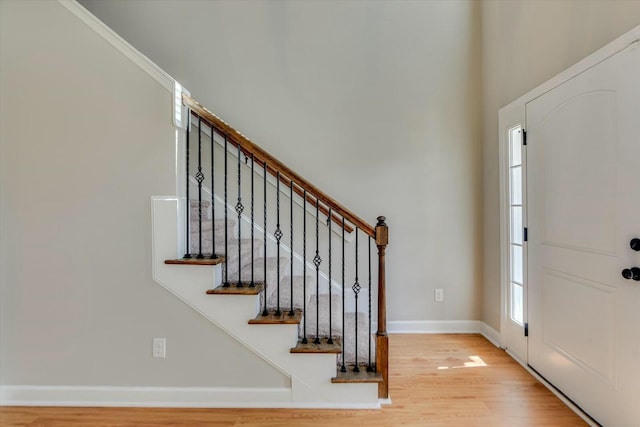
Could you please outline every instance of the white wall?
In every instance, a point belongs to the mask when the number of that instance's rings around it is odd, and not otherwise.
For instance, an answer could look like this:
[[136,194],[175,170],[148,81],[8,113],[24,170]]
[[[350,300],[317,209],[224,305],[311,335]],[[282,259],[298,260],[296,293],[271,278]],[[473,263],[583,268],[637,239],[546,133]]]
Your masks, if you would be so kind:
[[[287,387],[286,378],[151,280],[151,195],[175,195],[175,131],[171,123],[172,94],[84,24],[56,1],[0,1],[0,245],[0,290],[1,294],[0,375],[1,385],[107,385],[128,386]],[[167,359],[151,359],[151,337],[167,337]]]
[[[195,1],[115,2],[81,0],[85,6],[188,87],[196,98],[326,191],[370,221],[382,213],[390,219],[391,243],[388,249],[389,319],[404,320],[481,318],[498,330],[500,299],[499,270],[497,110],[639,23],[640,1],[592,0],[445,2],[263,2]],[[445,304],[433,304],[432,289],[445,287]],[[170,27],[174,18],[182,24],[176,30]],[[484,129],[480,145],[480,118]]]
[[517,1],[502,1],[484,0],[482,4],[483,103],[484,141],[483,147],[484,243],[484,291],[483,320],[498,330],[500,319],[499,220],[498,122],[497,113],[499,109],[590,54],[640,23],[640,1],[591,0]]
[[[391,239],[387,254],[389,320],[480,319],[482,298],[481,208],[482,198],[480,107],[480,3],[471,1],[441,2],[413,1],[396,2],[256,1],[147,1],[113,2],[86,0],[80,2],[189,89],[194,97],[281,160],[373,224],[377,215],[387,215]],[[445,288],[445,303],[433,303],[433,289]]]

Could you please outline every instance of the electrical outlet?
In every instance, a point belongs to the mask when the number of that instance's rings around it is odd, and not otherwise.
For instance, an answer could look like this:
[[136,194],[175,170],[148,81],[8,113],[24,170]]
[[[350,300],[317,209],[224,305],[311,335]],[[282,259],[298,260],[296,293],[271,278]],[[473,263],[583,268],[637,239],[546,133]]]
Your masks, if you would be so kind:
[[155,358],[165,358],[166,356],[166,339],[164,338],[153,338],[152,351],[154,359]]
[[443,289],[441,288],[436,288],[434,294],[434,300],[437,302],[441,302],[444,300],[444,296]]

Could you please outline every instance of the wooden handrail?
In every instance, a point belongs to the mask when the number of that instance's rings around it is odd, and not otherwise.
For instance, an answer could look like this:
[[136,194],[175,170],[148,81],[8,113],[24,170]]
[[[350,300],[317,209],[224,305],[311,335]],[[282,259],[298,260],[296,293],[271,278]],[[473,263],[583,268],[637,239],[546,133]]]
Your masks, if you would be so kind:
[[[267,170],[271,175],[280,177],[280,182],[284,184],[289,189],[292,180],[281,173],[278,175],[278,170],[267,162]],[[219,133],[223,132],[215,125],[209,122],[206,118],[203,118],[196,113],[192,109],[192,113],[203,120],[206,124],[214,129]],[[305,192],[294,182],[293,190],[299,197],[305,197]],[[241,152],[248,158],[253,155],[255,159],[260,159],[254,154],[244,148],[242,144],[239,144]],[[341,226],[342,224],[342,216],[336,214],[332,211],[331,213],[332,217],[332,221]],[[310,194],[306,194],[306,199],[309,206],[315,206],[317,199]],[[329,213],[329,209],[322,204],[318,203],[319,212],[328,217]],[[352,233],[355,229],[349,224],[345,222],[345,232]],[[231,143],[234,147],[238,147],[238,143],[231,138],[227,138],[227,141]]]
[[[239,145],[244,154],[249,156],[253,155],[255,159],[267,165],[268,171],[275,176],[279,170],[282,183],[289,184],[293,180],[295,192],[301,196],[307,190],[307,199],[314,204],[316,199],[323,204],[321,211],[328,216],[328,209],[332,208],[332,220],[341,225],[342,217],[371,237],[376,238],[375,228],[356,215],[332,198],[251,141],[189,96],[183,93],[183,103],[199,116],[204,119],[219,133],[227,137],[227,141],[237,147]],[[346,225],[344,230],[350,232],[354,229]]]

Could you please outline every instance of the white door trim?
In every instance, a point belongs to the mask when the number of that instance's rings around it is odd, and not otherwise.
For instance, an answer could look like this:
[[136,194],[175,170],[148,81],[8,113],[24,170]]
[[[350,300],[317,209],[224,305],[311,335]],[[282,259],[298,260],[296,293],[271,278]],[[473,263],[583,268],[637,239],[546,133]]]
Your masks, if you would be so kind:
[[[499,168],[500,190],[500,276],[501,296],[500,347],[515,350],[509,344],[508,334],[510,318],[511,260],[511,224],[510,169],[510,143],[509,132],[516,126],[520,126],[525,132],[525,104],[503,107],[499,112]],[[522,227],[526,226],[526,188],[524,184],[522,191],[523,220]],[[524,175],[526,171],[526,157],[523,150],[522,156],[523,184],[527,181]],[[526,246],[523,240],[523,269],[526,273]],[[524,320],[526,324],[526,295],[524,295],[523,309],[525,314]],[[525,276],[522,284],[525,290],[527,281]],[[518,357],[526,359],[526,355],[518,353]]]
[[544,83],[528,92],[502,108],[499,111],[517,106],[522,106],[540,96],[570,79],[580,74],[612,56],[628,47],[634,43],[640,43],[640,24],[634,28],[577,63],[553,77]]

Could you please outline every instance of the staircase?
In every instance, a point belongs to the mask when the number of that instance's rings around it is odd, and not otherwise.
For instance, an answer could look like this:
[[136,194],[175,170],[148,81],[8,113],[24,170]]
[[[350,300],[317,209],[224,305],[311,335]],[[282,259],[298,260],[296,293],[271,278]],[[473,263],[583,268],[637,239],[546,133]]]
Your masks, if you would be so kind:
[[[291,395],[282,402],[272,402],[274,406],[315,407],[378,407],[380,398],[388,398],[387,338],[386,334],[384,256],[387,239],[387,228],[382,216],[374,227],[363,221],[240,134],[188,96],[182,96],[192,126],[185,136],[185,198],[153,198],[154,246],[154,279],[257,354],[291,378]],[[378,248],[378,257],[372,257],[372,245]]]

